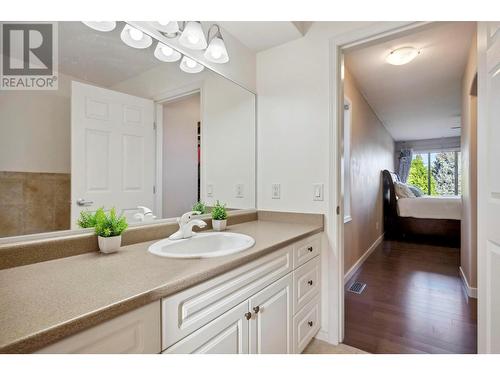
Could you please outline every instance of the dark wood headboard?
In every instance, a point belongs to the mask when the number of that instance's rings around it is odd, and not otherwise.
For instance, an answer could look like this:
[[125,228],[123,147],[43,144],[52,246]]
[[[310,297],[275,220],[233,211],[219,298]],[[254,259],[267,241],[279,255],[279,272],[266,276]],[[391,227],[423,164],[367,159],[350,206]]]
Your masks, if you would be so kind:
[[[397,202],[394,184],[395,181],[400,181],[400,180],[397,174],[393,172],[386,170],[382,170],[383,184],[383,199],[384,215],[384,219],[387,220],[387,218],[395,218],[398,216],[397,211]],[[387,225],[391,223],[386,222]]]

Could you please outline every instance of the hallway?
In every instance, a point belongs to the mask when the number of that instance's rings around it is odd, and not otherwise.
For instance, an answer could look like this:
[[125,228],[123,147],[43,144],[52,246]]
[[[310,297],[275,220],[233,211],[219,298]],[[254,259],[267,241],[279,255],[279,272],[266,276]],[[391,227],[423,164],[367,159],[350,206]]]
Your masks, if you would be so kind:
[[[345,344],[373,353],[476,353],[477,349],[476,339],[477,331],[476,319],[477,299],[467,298],[459,273],[459,250],[455,248],[391,241],[384,241],[369,257],[358,271],[346,285],[345,302]],[[368,284],[361,295],[357,295],[346,290],[355,280]]]

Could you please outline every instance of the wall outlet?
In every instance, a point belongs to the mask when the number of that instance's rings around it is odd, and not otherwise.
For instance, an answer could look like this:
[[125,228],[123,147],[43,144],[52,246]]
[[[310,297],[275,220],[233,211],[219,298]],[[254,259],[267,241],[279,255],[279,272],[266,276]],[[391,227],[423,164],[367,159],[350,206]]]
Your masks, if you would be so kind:
[[281,194],[280,189],[281,191],[280,184],[272,184],[272,199],[280,199]]
[[207,197],[213,197],[214,191],[214,189],[213,184],[207,184]]
[[324,199],[324,185],[319,183],[315,183],[317,184],[313,184],[313,200],[316,201],[323,201]]
[[236,187],[236,192],[235,197],[238,198],[244,198],[244,184],[237,184]]

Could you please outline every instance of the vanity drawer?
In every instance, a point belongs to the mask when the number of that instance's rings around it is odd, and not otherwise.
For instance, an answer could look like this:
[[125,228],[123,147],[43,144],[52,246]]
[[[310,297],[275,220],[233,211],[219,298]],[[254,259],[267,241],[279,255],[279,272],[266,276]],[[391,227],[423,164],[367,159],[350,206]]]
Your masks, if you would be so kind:
[[297,354],[303,353],[302,352],[319,330],[320,326],[320,300],[319,295],[312,300],[294,317],[293,328],[294,348],[294,352]]
[[290,246],[222,275],[201,284],[178,293],[162,300],[162,350],[164,350],[237,305],[293,270],[293,247]]
[[320,257],[316,257],[298,268],[294,271],[293,306],[293,311],[295,315],[299,311],[320,292],[320,282],[321,278],[320,273]]
[[316,256],[320,255],[321,247],[321,242],[320,233],[298,242],[294,246],[294,269],[305,263]]

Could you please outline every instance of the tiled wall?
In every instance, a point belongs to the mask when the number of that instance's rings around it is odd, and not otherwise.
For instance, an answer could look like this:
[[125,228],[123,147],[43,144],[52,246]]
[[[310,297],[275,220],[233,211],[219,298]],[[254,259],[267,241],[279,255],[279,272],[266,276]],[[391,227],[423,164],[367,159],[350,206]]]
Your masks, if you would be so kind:
[[0,170],[0,237],[37,233],[68,229],[70,228],[70,174],[48,173],[6,172]]

